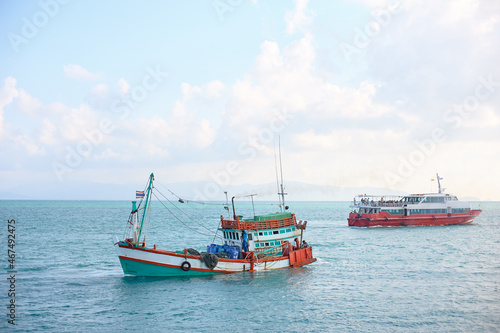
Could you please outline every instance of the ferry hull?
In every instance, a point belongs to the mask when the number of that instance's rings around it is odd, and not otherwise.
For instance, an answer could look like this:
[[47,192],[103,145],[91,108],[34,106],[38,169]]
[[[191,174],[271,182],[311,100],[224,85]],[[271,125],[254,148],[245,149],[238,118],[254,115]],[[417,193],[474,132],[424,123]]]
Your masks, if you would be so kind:
[[391,215],[381,214],[366,214],[350,213],[348,220],[348,226],[365,227],[384,226],[388,227],[411,226],[437,226],[463,224],[471,224],[474,220],[481,212],[481,210],[472,210],[466,214],[447,214],[425,215],[403,216],[401,215],[388,217]]
[[200,256],[185,255],[169,251],[151,249],[140,247],[133,247],[123,242],[116,244],[118,254],[123,271],[125,275],[174,277],[185,276],[203,276],[235,273],[247,271],[256,271],[297,267],[306,265],[317,260],[312,257],[312,250],[310,247],[293,251],[289,255],[270,259],[256,259],[252,260],[240,259],[219,259],[216,267],[212,269],[208,268],[203,261],[200,260]]

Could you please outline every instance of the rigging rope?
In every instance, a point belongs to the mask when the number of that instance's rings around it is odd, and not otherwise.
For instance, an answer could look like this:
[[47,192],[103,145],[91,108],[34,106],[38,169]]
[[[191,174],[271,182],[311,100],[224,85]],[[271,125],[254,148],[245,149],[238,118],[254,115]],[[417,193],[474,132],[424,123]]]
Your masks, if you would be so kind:
[[171,215],[175,218],[181,223],[189,229],[199,234],[206,236],[211,236],[213,235],[208,235],[200,232],[196,230],[191,228],[181,220],[166,206],[165,205],[158,197],[153,191],[152,193],[164,207],[168,211],[169,211]]
[[183,214],[185,215],[194,222],[198,224],[202,227],[209,231],[210,232],[212,232],[212,230],[208,228],[194,219],[186,213],[179,208],[171,201],[161,192],[157,189],[155,190],[160,194],[173,206]]
[[[169,189],[157,181],[156,182],[168,191],[173,195],[183,202],[191,202],[200,204],[207,205],[225,206],[227,204],[223,203],[217,203],[207,202],[192,200],[184,199],[180,197]],[[157,191],[159,192],[158,189]]]
[[[228,206],[227,205],[226,203],[222,203],[208,202],[194,200],[184,199],[179,196],[172,191],[168,188],[159,182],[155,180],[155,183],[159,184],[161,186],[168,191],[177,198],[183,202],[190,203],[188,202],[195,203],[205,205],[224,206]],[[280,204],[270,203],[260,203],[263,205],[269,205],[282,207],[281,206]],[[245,195],[239,195],[233,197],[237,198],[245,198],[249,195],[243,194]],[[158,188],[157,191],[159,192]]]

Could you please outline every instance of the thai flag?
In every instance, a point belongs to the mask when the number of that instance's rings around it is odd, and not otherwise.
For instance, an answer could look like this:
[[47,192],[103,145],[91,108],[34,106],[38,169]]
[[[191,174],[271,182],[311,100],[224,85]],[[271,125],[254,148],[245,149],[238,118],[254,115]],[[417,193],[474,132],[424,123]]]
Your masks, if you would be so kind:
[[144,198],[145,194],[144,195],[144,191],[136,191],[136,199],[143,198]]

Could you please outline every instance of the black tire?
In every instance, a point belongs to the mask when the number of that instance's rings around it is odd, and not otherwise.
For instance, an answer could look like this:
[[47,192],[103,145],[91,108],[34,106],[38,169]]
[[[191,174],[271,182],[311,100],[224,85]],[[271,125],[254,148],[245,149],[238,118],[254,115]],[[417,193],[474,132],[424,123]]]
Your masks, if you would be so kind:
[[191,269],[191,265],[188,261],[184,261],[181,265],[181,269],[184,271],[189,271]]

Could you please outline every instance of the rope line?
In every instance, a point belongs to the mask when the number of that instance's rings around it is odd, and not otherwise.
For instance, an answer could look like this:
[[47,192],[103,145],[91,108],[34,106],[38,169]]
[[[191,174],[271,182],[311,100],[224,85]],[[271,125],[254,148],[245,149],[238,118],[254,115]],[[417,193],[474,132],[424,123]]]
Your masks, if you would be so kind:
[[206,236],[210,237],[213,235],[208,235],[204,233],[199,232],[199,231],[194,229],[190,227],[181,220],[162,202],[154,192],[152,192],[152,193],[164,207],[168,211],[169,211],[171,215],[186,227],[196,233]]
[[173,206],[183,214],[189,218],[189,219],[198,224],[202,227],[209,231],[210,232],[212,232],[212,230],[208,228],[204,225],[194,219],[178,207],[171,201],[161,192],[157,189],[155,190],[160,194]]

